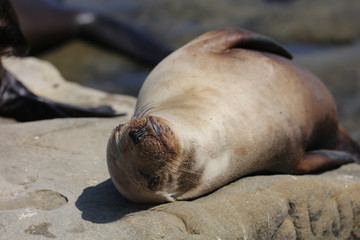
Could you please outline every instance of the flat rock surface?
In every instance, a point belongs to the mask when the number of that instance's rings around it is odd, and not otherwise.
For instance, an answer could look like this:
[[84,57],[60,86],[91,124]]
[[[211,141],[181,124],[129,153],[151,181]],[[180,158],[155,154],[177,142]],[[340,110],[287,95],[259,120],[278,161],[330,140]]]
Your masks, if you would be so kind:
[[0,124],[0,233],[1,239],[44,239],[48,238],[69,239],[271,239],[360,239],[360,165],[349,164],[327,172],[301,176],[281,175],[267,175],[247,177],[228,185],[209,195],[196,200],[157,205],[136,204],[128,201],[118,193],[109,179],[105,156],[107,140],[112,129],[126,119],[120,118],[112,119],[66,119],[50,120],[28,123],[14,123]]
[[7,70],[13,74],[28,88],[34,93],[40,96],[52,99],[53,100],[71,104],[95,107],[101,105],[108,105],[118,112],[124,113],[129,115],[132,114],[136,100],[134,97],[123,95],[111,94],[93,89],[84,87],[76,83],[69,82],[63,79],[59,71],[49,62],[40,60],[36,58],[30,57],[22,58],[10,57],[8,58],[2,58],[3,65]]

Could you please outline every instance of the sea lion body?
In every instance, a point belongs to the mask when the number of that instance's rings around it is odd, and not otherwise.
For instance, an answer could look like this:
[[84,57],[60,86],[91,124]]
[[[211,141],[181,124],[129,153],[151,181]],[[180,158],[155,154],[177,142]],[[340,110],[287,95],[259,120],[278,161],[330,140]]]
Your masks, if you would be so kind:
[[[147,78],[140,92],[134,115],[131,121],[116,128],[110,138],[108,146],[108,161],[109,171],[115,185],[121,193],[133,201],[158,202],[189,199],[203,195],[241,177],[258,172],[297,173],[312,171],[352,161],[358,150],[353,150],[357,146],[338,125],[335,102],[323,83],[309,72],[290,61],[287,52],[270,40],[259,35],[242,30],[230,28],[224,30],[210,32],[201,36],[173,53],[158,65]],[[328,155],[320,152],[307,153],[307,151],[323,149],[344,150],[346,147],[349,153],[335,151]],[[240,48],[243,42],[245,47],[252,49]]]

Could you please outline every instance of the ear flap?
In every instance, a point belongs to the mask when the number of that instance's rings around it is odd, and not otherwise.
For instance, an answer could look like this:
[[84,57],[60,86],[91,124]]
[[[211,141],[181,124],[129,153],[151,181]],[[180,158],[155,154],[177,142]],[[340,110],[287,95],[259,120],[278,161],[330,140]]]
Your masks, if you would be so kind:
[[266,52],[276,54],[292,60],[292,55],[276,41],[268,37],[245,30],[241,29],[233,28],[225,28],[227,29],[207,33],[204,37],[210,35],[211,37],[207,38],[207,45],[212,48],[219,52],[224,52],[231,49],[236,48],[248,49],[258,51]]
[[17,18],[16,14],[9,0],[1,0],[0,3],[0,55],[14,55],[19,56],[27,54],[28,46],[26,40],[21,31]]

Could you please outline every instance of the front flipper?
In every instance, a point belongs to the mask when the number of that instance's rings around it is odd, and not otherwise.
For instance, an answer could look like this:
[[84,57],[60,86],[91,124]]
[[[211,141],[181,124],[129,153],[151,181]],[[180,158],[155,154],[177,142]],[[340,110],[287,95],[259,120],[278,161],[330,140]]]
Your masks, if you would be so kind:
[[3,78],[0,82],[0,116],[13,118],[19,121],[31,121],[56,118],[83,117],[111,117],[125,115],[123,114],[116,114],[112,108],[108,106],[102,106],[94,108],[90,107],[82,107],[58,102],[37,96],[31,92],[11,74],[6,71]]
[[304,156],[299,162],[294,171],[295,174],[299,174],[311,172],[337,167],[344,164],[354,162],[356,157],[346,152],[333,150],[316,150],[314,151],[307,152]]
[[242,29],[232,28],[226,28],[222,30],[212,31],[207,33],[203,35],[199,38],[193,41],[199,41],[203,40],[206,46],[214,51],[214,52],[223,53],[236,48],[253,50],[262,52],[266,52],[274,54],[290,59],[292,59],[292,55],[283,47],[275,40],[265,36]]

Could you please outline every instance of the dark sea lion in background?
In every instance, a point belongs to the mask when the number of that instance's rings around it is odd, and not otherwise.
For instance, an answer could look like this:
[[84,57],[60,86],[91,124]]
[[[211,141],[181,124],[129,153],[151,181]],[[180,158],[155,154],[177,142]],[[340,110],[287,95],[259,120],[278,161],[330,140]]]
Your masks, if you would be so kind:
[[[19,121],[30,121],[54,118],[71,117],[112,117],[122,114],[116,114],[114,110],[108,106],[101,106],[97,108],[90,108],[75,106],[57,102],[37,96],[32,93],[27,88],[10,73],[3,68],[0,60],[0,116],[13,118]],[[15,13],[9,1],[7,0],[0,0],[0,56],[7,56],[11,55],[18,56],[22,56],[26,54],[27,50],[27,44],[25,39],[20,30]]]
[[113,51],[126,54],[134,59],[148,64],[154,66],[170,53],[169,49],[146,33],[133,28],[127,24],[102,14],[96,13],[92,11],[76,8],[67,7],[58,0],[12,0],[15,9],[18,14],[20,25],[23,32],[30,45],[30,53],[36,53],[57,46],[71,39],[76,38],[84,39]]
[[197,38],[173,53],[160,63],[150,74],[141,88],[134,115],[130,121],[115,128],[109,140],[107,150],[107,162],[110,175],[117,189],[128,199],[138,202],[161,202],[191,199],[201,196],[244,176],[262,172],[298,174],[321,170],[360,160],[360,148],[338,123],[335,103],[331,95],[321,81],[312,74],[290,60],[291,55],[272,39],[244,30],[229,28],[224,30],[209,32]]

